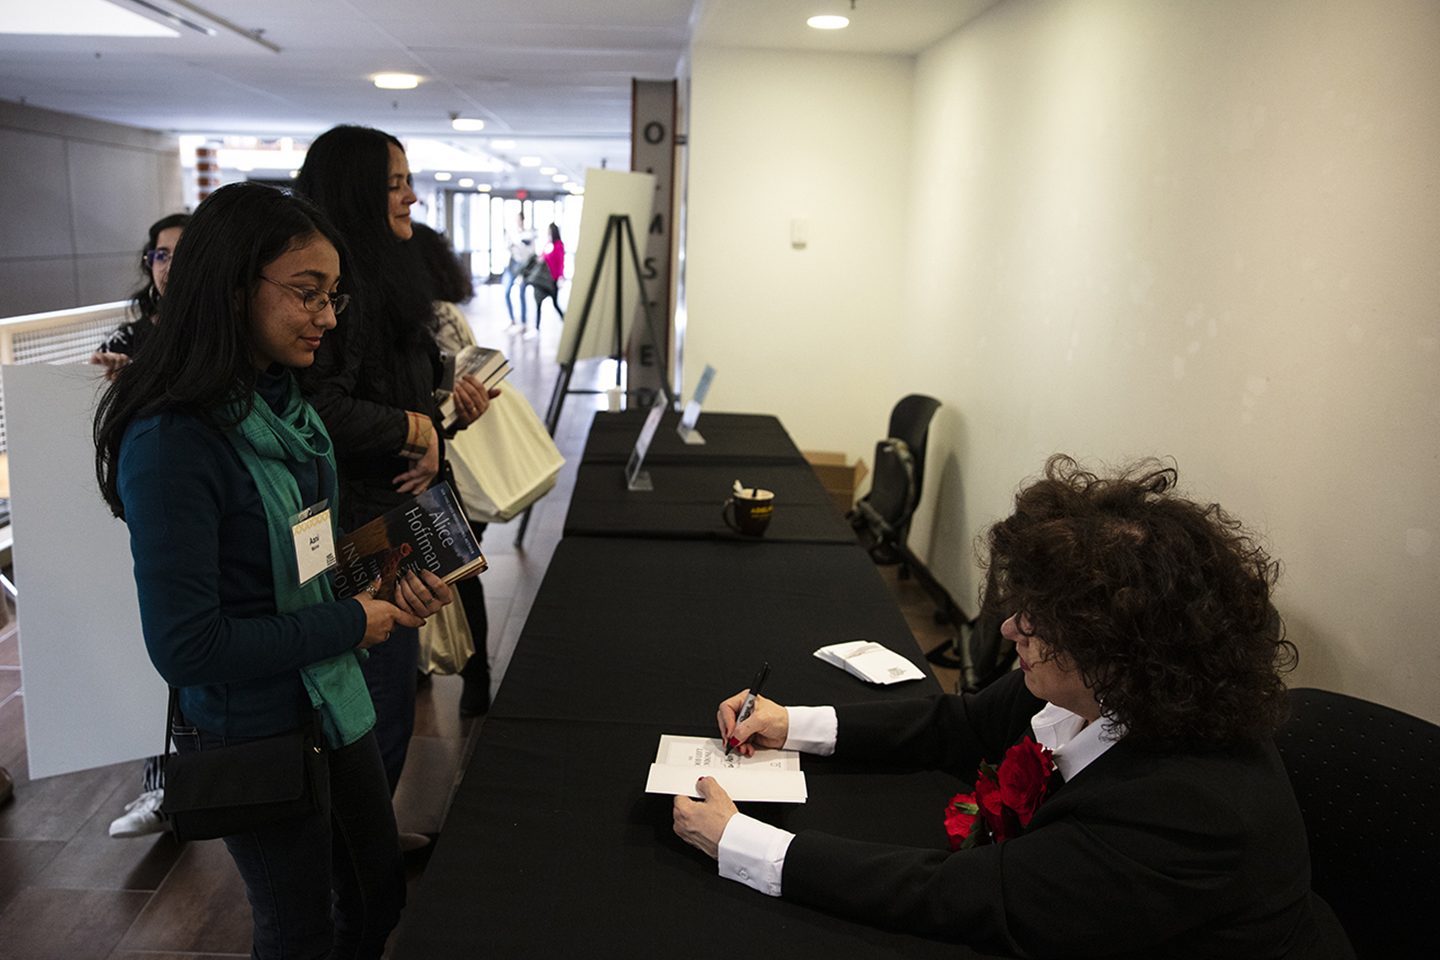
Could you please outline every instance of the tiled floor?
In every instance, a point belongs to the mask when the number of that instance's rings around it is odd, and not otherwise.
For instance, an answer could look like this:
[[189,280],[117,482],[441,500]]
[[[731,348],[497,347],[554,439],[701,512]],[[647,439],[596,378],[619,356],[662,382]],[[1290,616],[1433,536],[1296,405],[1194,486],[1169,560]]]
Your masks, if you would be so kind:
[[[0,960],[160,960],[249,956],[249,912],[239,880],[220,841],[179,844],[166,835],[130,840],[111,840],[107,824],[140,789],[140,761],[32,782],[26,776],[19,643],[12,624],[0,632],[0,763],[16,778],[15,799],[0,809]],[[498,686],[560,533],[578,459],[593,412],[604,399],[578,394],[567,398],[556,443],[569,460],[554,491],[536,505],[522,548],[515,546],[517,522],[489,527],[483,546],[492,566],[484,576],[493,682]],[[420,693],[415,737],[395,802],[402,831],[438,832],[474,726],[458,717],[459,678],[435,677]],[[545,332],[535,341],[508,335],[499,286],[483,288],[467,308],[479,342],[503,346],[515,370],[506,385],[522,390],[537,410],[546,408],[557,369],[554,357],[560,328],[547,308]],[[933,623],[929,601],[913,580],[897,581],[893,568],[882,568],[922,646],[928,649],[944,638],[946,631]],[[580,363],[574,385],[614,382],[608,362]],[[955,675],[939,673],[945,689],[954,689]],[[413,864],[412,881],[424,870],[422,860]]]

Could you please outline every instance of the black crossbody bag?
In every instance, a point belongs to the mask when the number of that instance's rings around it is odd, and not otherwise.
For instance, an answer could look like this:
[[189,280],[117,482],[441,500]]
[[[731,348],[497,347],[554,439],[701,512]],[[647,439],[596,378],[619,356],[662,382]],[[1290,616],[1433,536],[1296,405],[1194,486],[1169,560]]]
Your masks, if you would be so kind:
[[298,731],[232,745],[182,754],[171,752],[173,725],[179,693],[171,687],[167,718],[164,798],[160,810],[170,820],[178,840],[212,839],[247,832],[283,820],[330,810],[328,767],[319,712],[313,710],[311,722]]

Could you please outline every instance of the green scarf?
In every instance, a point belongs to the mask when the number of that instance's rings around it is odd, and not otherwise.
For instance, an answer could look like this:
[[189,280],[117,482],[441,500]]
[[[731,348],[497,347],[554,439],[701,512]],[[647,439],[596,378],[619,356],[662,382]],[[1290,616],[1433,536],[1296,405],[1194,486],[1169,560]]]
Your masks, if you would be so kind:
[[[254,395],[248,415],[225,434],[256,484],[266,513],[277,613],[287,613],[335,599],[329,578],[323,574],[299,586],[290,520],[304,508],[297,481],[286,463],[302,464],[321,458],[328,464],[328,495],[333,527],[338,492],[332,442],[316,411],[303,400],[294,378],[287,375],[288,392],[278,416],[262,396]],[[312,705],[321,712],[326,742],[334,749],[356,741],[375,725],[374,708],[359,665],[365,654],[356,649],[300,669]]]

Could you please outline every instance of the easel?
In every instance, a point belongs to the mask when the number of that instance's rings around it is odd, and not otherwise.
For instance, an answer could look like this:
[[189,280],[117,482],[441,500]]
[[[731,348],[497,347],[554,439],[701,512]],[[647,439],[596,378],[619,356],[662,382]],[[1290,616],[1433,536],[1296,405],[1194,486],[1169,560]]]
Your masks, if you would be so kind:
[[[572,393],[593,395],[604,391],[588,389],[572,390],[570,386],[577,358],[591,314],[599,281],[611,261],[614,265],[614,342],[610,358],[616,362],[616,388],[622,384],[621,362],[624,356],[623,294],[625,267],[622,243],[627,245],[645,319],[652,343],[659,349],[661,345],[643,278],[643,273],[630,217],[625,214],[611,214],[607,220],[604,237],[571,343],[568,360],[562,358],[560,375],[556,382],[547,410],[546,427],[551,436],[555,436],[565,397]],[[519,548],[528,527],[531,508],[526,507],[514,544]],[[663,365],[661,371],[661,388],[668,403],[673,404],[675,398]],[[612,251],[613,242],[614,257],[607,260]]]

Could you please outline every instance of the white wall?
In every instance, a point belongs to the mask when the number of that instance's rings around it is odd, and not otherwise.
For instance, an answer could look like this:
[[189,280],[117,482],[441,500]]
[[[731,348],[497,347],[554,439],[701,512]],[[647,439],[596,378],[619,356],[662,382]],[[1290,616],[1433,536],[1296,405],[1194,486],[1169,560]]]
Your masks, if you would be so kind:
[[[911,540],[967,607],[976,595],[975,533],[1008,511],[1015,487],[1056,450],[1113,463],[1148,454],[1174,456],[1190,495],[1219,501],[1263,534],[1286,567],[1277,600],[1302,657],[1291,683],[1339,688],[1440,722],[1440,382],[1440,56],[1440,5],[1430,0],[1233,0],[1010,0],[918,57],[909,124],[877,104],[905,101],[903,61],[698,51],[692,104],[691,345],[721,368],[714,408],[775,410],[801,442],[867,456],[891,402],[905,391],[929,392],[945,402],[932,433],[926,501]],[[804,203],[833,194],[847,146],[870,196],[825,211],[840,249],[824,259],[786,251],[785,220]],[[910,188],[905,223],[886,226],[876,249],[854,253],[868,218],[892,212],[881,155],[903,154]],[[833,91],[848,79],[880,96],[855,103]]]
[[39,312],[125,299],[140,285],[139,256],[150,224],[164,215],[182,210],[178,141],[158,133],[0,101],[0,283],[0,317]]
[[[693,385],[707,362],[719,371],[706,406],[716,410],[769,412],[780,416],[802,447],[865,453],[883,434],[891,403],[890,369],[898,360],[897,335],[904,322],[900,280],[910,248],[905,232],[913,59],[888,56],[851,56],[699,46],[692,50],[688,137],[689,162],[686,261],[687,336],[684,348],[685,383]],[[791,220],[808,221],[808,243],[803,251],[791,247]]]

